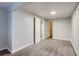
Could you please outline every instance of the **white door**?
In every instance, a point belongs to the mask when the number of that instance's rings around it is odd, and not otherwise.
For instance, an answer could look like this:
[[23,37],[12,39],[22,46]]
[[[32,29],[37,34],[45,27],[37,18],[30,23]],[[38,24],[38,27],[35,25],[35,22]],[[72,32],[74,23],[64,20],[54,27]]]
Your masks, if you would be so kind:
[[36,17],[35,20],[35,43],[39,42],[40,40],[40,36],[41,38],[40,33],[40,25],[41,21],[40,23],[41,19]]
[[41,24],[40,27],[41,25],[40,31],[41,29],[41,39],[45,39],[45,25],[44,20],[41,20]]

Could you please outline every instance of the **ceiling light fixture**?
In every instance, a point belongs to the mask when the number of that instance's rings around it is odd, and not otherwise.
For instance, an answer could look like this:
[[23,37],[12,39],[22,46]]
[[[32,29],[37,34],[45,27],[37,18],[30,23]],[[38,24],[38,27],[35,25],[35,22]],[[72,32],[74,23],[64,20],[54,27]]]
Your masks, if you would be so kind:
[[52,11],[51,14],[54,15],[57,13],[54,11]]

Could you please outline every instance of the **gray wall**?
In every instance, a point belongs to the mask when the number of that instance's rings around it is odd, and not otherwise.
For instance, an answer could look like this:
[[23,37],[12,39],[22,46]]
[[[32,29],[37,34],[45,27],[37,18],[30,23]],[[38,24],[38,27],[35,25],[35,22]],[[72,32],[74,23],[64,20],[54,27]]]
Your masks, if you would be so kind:
[[12,13],[12,51],[16,51],[18,49],[25,47],[30,44],[33,44],[33,16],[23,11],[19,10],[13,10]]
[[9,51],[12,51],[12,11],[6,10],[6,17],[5,24],[6,28],[5,26],[6,30],[5,29],[6,33],[5,31],[6,35],[6,37],[5,35],[6,39],[6,46]]
[[[77,8],[73,14],[72,17],[72,41],[71,41],[74,48],[78,56],[79,54],[79,8]],[[78,7],[79,7],[79,6],[78,5]]]
[[53,20],[53,38],[55,39],[66,40],[70,41],[71,39],[71,19],[67,18],[63,18],[65,19],[59,19]]
[[5,33],[5,23],[6,17],[5,19],[6,15],[6,11],[4,9],[0,9],[0,50],[5,49],[6,48],[6,44]]

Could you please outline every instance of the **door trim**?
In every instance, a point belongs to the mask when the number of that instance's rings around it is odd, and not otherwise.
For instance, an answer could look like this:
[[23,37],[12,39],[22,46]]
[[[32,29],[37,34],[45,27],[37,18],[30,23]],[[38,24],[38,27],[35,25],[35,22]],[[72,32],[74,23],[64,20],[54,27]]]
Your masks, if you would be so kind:
[[34,37],[33,41],[34,45],[36,43],[35,40],[36,42],[35,35],[36,35],[35,32],[35,16],[33,19],[34,21],[34,25],[33,23],[34,27],[34,34],[33,38]]

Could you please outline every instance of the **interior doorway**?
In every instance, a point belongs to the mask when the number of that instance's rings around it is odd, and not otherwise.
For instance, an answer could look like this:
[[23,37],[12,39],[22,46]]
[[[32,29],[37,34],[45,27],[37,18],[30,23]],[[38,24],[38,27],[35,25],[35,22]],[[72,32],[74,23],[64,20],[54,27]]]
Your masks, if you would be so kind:
[[43,36],[42,31],[42,27],[43,21],[41,19],[40,24],[40,36],[41,40]]
[[40,35],[42,40],[45,39],[45,20],[41,20],[40,23]]
[[37,17],[35,17],[33,18],[34,22],[34,26],[33,24],[34,28],[34,40],[33,38],[34,44],[40,41],[40,21],[41,19]]
[[53,25],[52,21],[48,21],[48,39],[53,37],[53,35],[52,34],[53,30],[52,27],[53,29],[52,25]]

